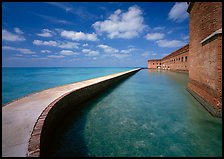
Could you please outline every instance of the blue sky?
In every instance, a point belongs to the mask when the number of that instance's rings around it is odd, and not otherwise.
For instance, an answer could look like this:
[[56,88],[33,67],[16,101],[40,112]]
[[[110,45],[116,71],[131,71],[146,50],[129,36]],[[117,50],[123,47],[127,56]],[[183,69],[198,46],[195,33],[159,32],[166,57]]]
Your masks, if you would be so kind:
[[183,46],[188,43],[189,23],[186,2],[91,2],[25,2],[2,2],[2,63],[3,67],[108,67],[147,67],[147,59],[154,59],[161,58]]

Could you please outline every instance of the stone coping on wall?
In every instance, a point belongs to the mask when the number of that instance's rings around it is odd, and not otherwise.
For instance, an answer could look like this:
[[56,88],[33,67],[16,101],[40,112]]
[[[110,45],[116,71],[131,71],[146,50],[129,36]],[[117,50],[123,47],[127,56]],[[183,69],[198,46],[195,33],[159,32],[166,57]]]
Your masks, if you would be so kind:
[[215,36],[219,34],[222,34],[222,28],[219,29],[211,34],[205,38],[200,42],[202,44],[210,39]]
[[51,108],[54,104],[56,102],[68,94],[77,90],[93,85],[100,83],[100,82],[113,79],[117,77],[123,76],[132,72],[136,72],[140,70],[140,68],[136,68],[128,71],[122,72],[88,80],[65,85],[52,88],[35,93],[10,103],[2,107],[2,157],[25,157],[29,155],[34,156],[39,153],[40,150],[36,149],[33,151],[29,151],[28,155],[28,150],[29,140],[31,143],[39,140],[30,141],[31,135],[32,134],[34,138],[40,137],[40,132],[38,132],[38,127],[41,127],[47,114],[46,114]]

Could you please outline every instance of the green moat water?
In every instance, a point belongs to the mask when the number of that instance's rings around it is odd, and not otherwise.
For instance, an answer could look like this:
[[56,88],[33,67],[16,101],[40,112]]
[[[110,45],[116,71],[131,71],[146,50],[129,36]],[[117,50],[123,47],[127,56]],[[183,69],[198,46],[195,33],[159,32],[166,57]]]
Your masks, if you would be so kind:
[[56,156],[222,156],[222,123],[221,119],[215,118],[206,111],[185,89],[187,84],[188,74],[163,71],[158,71],[140,70],[140,71],[108,90],[97,98],[84,105],[83,108],[73,112],[65,119],[61,125],[60,130],[55,130],[55,135],[48,148],[47,155]]

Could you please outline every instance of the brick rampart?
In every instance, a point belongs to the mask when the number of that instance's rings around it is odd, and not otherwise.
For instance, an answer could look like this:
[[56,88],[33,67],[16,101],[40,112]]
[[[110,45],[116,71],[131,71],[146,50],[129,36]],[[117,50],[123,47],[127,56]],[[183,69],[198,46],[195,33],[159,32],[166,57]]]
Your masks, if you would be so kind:
[[148,60],[148,68],[151,69],[156,69],[156,68],[169,70],[178,71],[188,71],[188,58],[189,50],[189,46],[188,44],[183,47],[175,51],[161,59],[155,60]]
[[[213,115],[221,117],[222,103],[222,34],[220,30],[222,27],[222,2],[191,2],[190,9],[188,9],[190,20],[189,28],[190,28],[189,54],[189,75],[188,90],[196,94],[196,99],[198,99]],[[201,96],[200,100],[197,96]]]

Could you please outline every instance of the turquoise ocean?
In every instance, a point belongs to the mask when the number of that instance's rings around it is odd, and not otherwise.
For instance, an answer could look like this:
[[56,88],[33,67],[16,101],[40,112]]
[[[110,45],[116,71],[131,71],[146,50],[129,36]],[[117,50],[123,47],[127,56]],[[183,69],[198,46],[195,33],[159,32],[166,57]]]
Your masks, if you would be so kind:
[[56,67],[48,68],[38,67],[26,67],[22,68],[12,67],[2,67],[2,103],[3,105],[7,103],[27,95],[36,92],[44,90],[50,88],[71,83],[98,77],[116,73],[129,70],[134,68],[126,67],[121,68],[113,67]]

